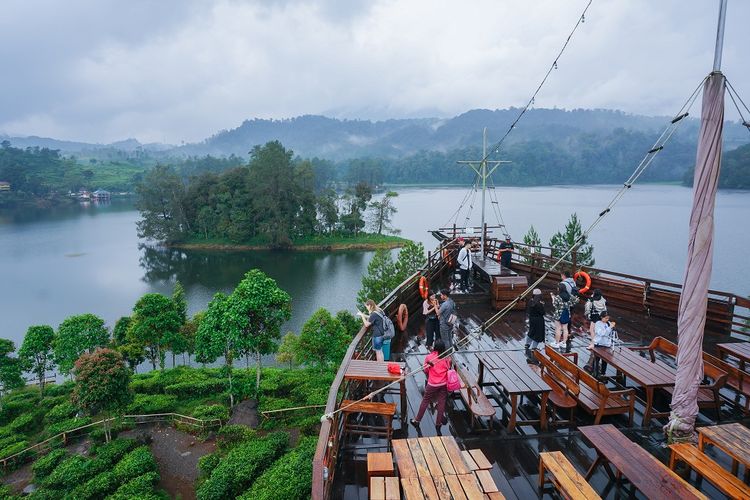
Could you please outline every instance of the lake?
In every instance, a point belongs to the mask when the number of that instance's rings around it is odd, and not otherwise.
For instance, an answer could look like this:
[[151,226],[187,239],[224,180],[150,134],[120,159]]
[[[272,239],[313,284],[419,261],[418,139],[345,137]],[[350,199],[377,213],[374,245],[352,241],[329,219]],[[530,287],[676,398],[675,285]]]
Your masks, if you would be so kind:
[[[28,326],[47,323],[55,327],[69,315],[91,312],[103,317],[111,328],[119,316],[128,315],[139,296],[149,292],[170,293],[176,279],[184,285],[191,314],[204,308],[216,291],[230,292],[248,269],[257,267],[273,278],[292,296],[293,317],[284,328],[296,332],[317,307],[354,310],[356,292],[373,252],[354,251],[333,253],[264,251],[248,252],[214,252],[152,249],[140,247],[135,225],[139,215],[127,201],[103,206],[76,206],[38,212],[0,213],[0,336],[14,340],[18,347]],[[687,230],[692,190],[677,186],[646,185],[633,187],[590,237],[598,267],[672,281],[681,282],[687,243]],[[571,212],[577,212],[585,227],[592,222],[616,190],[616,186],[503,188],[496,189],[501,215],[514,239],[520,240],[532,222],[545,243],[556,230],[563,228]],[[745,260],[750,243],[750,192],[723,191],[718,194],[716,212],[716,238],[712,287],[749,296],[750,278]],[[398,212],[393,223],[404,236],[424,243],[429,250],[437,243],[426,230],[447,224],[468,192],[466,188],[430,188],[396,187]],[[458,224],[480,225],[480,192],[469,215],[471,196],[458,217]],[[488,222],[493,225],[497,220],[492,209],[488,208]]]

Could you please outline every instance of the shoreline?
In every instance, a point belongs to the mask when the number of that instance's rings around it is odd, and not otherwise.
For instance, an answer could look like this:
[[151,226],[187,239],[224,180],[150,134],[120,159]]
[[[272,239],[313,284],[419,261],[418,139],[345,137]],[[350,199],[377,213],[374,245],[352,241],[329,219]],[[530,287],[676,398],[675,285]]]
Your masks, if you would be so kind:
[[177,243],[165,245],[169,248],[192,250],[221,251],[247,251],[270,250],[293,251],[337,251],[360,250],[368,250],[391,249],[403,247],[408,240],[398,241],[374,243],[369,243],[365,242],[355,243],[304,244],[281,247],[272,245],[250,245],[218,243]]

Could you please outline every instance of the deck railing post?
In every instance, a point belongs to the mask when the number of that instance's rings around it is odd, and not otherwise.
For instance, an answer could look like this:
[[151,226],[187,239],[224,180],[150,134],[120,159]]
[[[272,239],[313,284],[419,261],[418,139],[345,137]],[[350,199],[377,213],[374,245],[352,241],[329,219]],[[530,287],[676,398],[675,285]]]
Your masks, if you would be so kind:
[[576,272],[577,266],[577,251],[575,248],[572,252],[572,268],[571,272],[574,273]]

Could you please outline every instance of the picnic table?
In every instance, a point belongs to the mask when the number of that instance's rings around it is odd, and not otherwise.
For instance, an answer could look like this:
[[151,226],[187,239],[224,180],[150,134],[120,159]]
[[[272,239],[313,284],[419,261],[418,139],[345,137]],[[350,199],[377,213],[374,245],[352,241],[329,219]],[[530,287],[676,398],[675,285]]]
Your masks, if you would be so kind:
[[747,482],[750,477],[750,429],[739,423],[726,424],[696,428],[699,435],[698,447],[702,452],[707,444],[711,444],[722,450],[732,458],[732,473],[736,475],[738,471],[738,463],[744,464],[745,470],[745,481]]
[[[405,420],[408,412],[407,408],[406,383],[400,374],[393,374],[388,371],[388,365],[392,362],[365,360],[353,360],[349,361],[344,377],[346,380],[371,381],[379,381],[390,382],[399,381],[400,389],[400,405],[401,419]],[[403,372],[405,367],[405,363],[398,363],[401,367]]]
[[[682,500],[691,498],[702,499],[706,497],[645,450],[630,440],[610,423],[605,425],[584,426],[579,428],[580,433],[593,445],[597,453],[597,457],[587,472],[585,479],[589,480],[597,466],[603,465],[611,480],[616,480],[620,474],[626,477],[631,483],[636,488],[651,500],[678,498]],[[610,464],[619,472],[617,477],[611,469]]]
[[[552,389],[542,378],[538,373],[531,369],[524,355],[517,351],[503,351],[499,352],[477,354],[479,364],[478,383],[480,387],[484,385],[495,385],[501,387],[503,392],[507,393],[511,404],[511,412],[508,424],[508,433],[513,432],[517,424],[532,424],[539,423],[542,430],[546,430],[547,426],[546,414],[548,397]],[[517,420],[519,403],[523,396],[539,395],[541,401],[540,418],[531,420]],[[494,382],[484,382],[484,373],[486,369],[494,379]]]
[[670,366],[658,360],[653,362],[649,359],[641,356],[633,350],[621,347],[610,348],[604,347],[594,347],[591,352],[595,356],[594,367],[595,372],[598,372],[598,364],[600,360],[609,364],[620,374],[624,377],[628,377],[645,390],[646,396],[646,402],[643,420],[643,425],[647,427],[652,417],[661,417],[668,416],[670,412],[654,412],[653,403],[655,389],[675,386],[676,370]]
[[731,343],[726,343],[716,344],[719,356],[722,360],[725,360],[727,356],[732,356],[738,358],[739,362],[739,369],[744,371],[745,369],[746,362],[750,362],[750,342],[735,342]]
[[472,262],[474,271],[487,281],[492,282],[492,277],[497,276],[515,276],[518,274],[508,268],[503,266],[496,260],[490,257],[480,257],[479,253],[472,253]]
[[481,500],[488,497],[492,499],[503,499],[488,469],[478,469],[476,463],[468,464],[454,438],[446,436],[393,440],[393,450],[405,498],[409,500],[416,499],[458,499]]

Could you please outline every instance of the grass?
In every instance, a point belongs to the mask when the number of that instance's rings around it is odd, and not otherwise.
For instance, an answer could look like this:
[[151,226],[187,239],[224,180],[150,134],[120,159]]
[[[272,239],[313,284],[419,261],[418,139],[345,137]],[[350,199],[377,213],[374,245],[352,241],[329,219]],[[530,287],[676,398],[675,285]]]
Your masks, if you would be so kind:
[[[357,236],[341,234],[307,236],[293,241],[291,248],[300,250],[309,249],[313,250],[324,249],[336,250],[341,249],[368,249],[393,248],[401,246],[410,240],[401,237],[390,235],[381,235],[369,233],[361,233]],[[203,238],[196,236],[174,246],[180,247],[192,247],[214,249],[256,249],[269,248],[273,246],[266,235],[260,235],[254,238],[240,243],[220,238]]]

